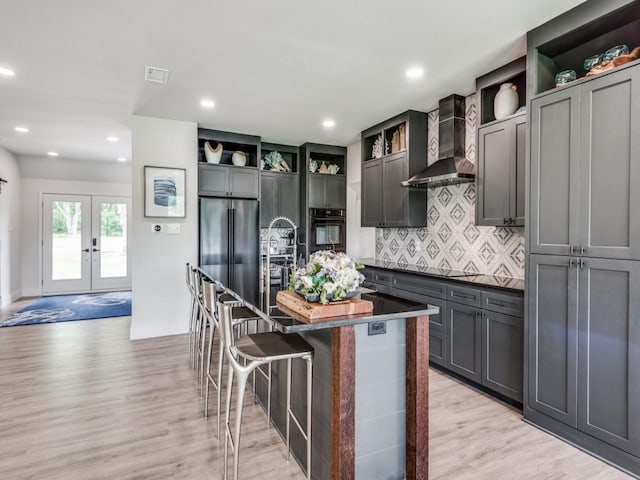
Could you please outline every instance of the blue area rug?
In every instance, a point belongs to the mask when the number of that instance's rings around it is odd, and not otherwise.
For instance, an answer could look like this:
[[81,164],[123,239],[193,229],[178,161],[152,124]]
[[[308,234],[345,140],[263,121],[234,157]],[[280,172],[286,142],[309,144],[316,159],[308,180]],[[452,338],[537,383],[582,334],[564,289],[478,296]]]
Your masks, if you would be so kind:
[[1,327],[61,322],[125,316],[131,316],[131,291],[73,295],[64,295],[44,297],[35,301],[0,324]]

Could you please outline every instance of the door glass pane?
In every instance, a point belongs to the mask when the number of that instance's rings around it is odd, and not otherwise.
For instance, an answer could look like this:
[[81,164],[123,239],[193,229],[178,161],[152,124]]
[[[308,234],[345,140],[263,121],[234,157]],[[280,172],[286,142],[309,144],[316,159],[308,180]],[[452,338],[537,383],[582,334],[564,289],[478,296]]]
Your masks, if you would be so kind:
[[340,226],[336,225],[325,225],[321,226],[316,226],[316,245],[320,246],[323,245],[334,245],[340,243]]
[[53,201],[52,206],[52,280],[70,280],[82,278],[82,247],[81,242],[82,210],[80,202],[75,202]]
[[102,203],[100,210],[100,229],[101,233],[100,244],[100,278],[127,277],[127,207],[126,203]]

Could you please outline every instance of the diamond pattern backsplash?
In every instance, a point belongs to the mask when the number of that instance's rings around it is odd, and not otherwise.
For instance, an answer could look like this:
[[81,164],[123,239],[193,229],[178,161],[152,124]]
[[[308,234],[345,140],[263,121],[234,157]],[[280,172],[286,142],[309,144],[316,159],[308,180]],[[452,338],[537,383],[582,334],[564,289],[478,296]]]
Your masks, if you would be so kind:
[[[524,278],[524,244],[523,229],[519,228],[489,227],[475,226],[476,187],[473,183],[427,189],[427,208],[428,226],[424,228],[385,228],[376,230],[376,258],[401,264],[416,264],[500,276]],[[475,95],[466,97],[466,156],[469,161],[476,163],[475,141],[476,133],[476,114]],[[438,113],[436,109],[428,114],[428,151],[429,165],[437,158],[438,132]]]

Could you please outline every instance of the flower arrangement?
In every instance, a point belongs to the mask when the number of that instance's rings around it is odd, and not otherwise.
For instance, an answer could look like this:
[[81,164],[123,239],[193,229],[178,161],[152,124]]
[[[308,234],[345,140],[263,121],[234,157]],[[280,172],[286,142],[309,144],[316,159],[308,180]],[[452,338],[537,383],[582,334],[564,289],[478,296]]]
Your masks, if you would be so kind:
[[358,270],[365,267],[354,261],[345,254],[326,250],[317,252],[312,254],[306,266],[299,269],[293,273],[290,284],[289,289],[295,291],[309,301],[315,301],[326,305],[330,301],[340,301],[355,295],[365,278]]

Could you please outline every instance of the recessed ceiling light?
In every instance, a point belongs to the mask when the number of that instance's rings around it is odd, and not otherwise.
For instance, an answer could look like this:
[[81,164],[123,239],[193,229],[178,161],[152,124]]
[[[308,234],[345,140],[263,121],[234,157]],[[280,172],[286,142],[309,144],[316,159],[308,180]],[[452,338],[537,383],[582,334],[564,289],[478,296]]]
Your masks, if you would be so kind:
[[15,126],[15,131],[21,133],[28,133],[29,131],[29,129],[25,127],[21,126],[17,126],[16,128]]
[[15,75],[15,72],[11,69],[4,67],[0,67],[0,75],[12,77]]
[[112,143],[117,143],[119,140],[119,138],[114,136],[111,136],[107,137],[107,140]]
[[53,151],[49,151],[48,153],[47,151],[47,155],[53,157],[57,157],[58,155],[58,153]]
[[335,126],[335,121],[331,119],[325,119],[322,124],[324,128],[329,129],[334,128]]
[[168,69],[161,68],[157,67],[147,66],[145,68],[145,81],[156,83],[166,84],[168,80],[169,73]]
[[118,157],[118,162],[122,162],[123,163],[127,161],[127,158],[125,157]]
[[412,79],[414,79],[422,77],[424,73],[424,69],[421,67],[411,67],[406,70],[406,74],[407,78]]
[[200,101],[200,105],[204,108],[209,109],[211,109],[215,107],[215,103],[213,100],[204,98]]

